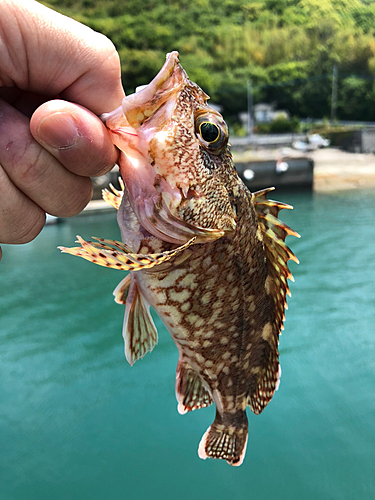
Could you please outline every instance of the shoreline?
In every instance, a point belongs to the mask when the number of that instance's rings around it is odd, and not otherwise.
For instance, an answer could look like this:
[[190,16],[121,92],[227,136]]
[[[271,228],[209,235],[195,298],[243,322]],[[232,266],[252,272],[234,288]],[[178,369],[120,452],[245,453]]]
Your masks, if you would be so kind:
[[371,188],[375,189],[375,155],[370,153],[352,153],[333,148],[327,148],[312,152],[311,157],[314,161],[314,190],[320,192],[350,190],[354,189]]
[[[335,148],[325,148],[305,153],[289,148],[280,148],[276,149],[260,149],[247,151],[243,153],[233,151],[234,162],[249,161],[275,160],[285,158],[291,158],[304,157],[313,159],[314,163],[314,174],[313,191],[324,193],[339,191],[358,189],[375,189],[375,154],[359,153],[351,153]],[[87,206],[80,215],[88,215],[100,213],[106,213],[114,209],[100,198],[91,200]]]

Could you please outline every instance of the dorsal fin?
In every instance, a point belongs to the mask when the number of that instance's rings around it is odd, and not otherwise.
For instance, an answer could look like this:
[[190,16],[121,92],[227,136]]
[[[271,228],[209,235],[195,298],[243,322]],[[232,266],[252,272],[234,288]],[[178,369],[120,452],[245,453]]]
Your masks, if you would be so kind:
[[256,211],[259,227],[261,231],[268,267],[268,276],[266,282],[267,293],[272,297],[275,308],[275,320],[273,324],[267,323],[263,326],[262,339],[262,362],[259,367],[254,368],[253,378],[254,382],[254,391],[250,394],[248,403],[254,413],[259,414],[269,402],[278,385],[281,371],[279,366],[277,345],[280,332],[283,328],[283,323],[285,318],[286,300],[286,294],[290,295],[287,279],[295,280],[288,268],[288,260],[293,260],[298,264],[298,259],[285,243],[285,239],[289,235],[300,237],[294,230],[278,219],[278,214],[281,209],[293,209],[290,205],[267,199],[267,194],[275,188],[270,188],[252,193],[252,201]]
[[252,193],[252,201],[254,205],[258,219],[258,222],[261,229],[267,258],[269,264],[269,268],[272,278],[277,279],[282,282],[279,284],[276,280],[276,285],[280,286],[284,291],[290,295],[290,291],[287,282],[287,278],[294,282],[294,279],[288,268],[288,260],[293,260],[297,263],[299,263],[297,258],[289,247],[285,244],[285,240],[288,235],[292,235],[300,238],[299,234],[278,218],[279,211],[283,209],[292,209],[293,207],[287,204],[267,199],[267,194],[275,189],[269,188]]
[[259,226],[262,233],[270,278],[268,282],[270,289],[270,293],[275,301],[278,329],[283,329],[283,322],[285,318],[284,312],[286,308],[286,294],[291,295],[287,280],[295,281],[293,276],[289,270],[288,265],[288,260],[293,260],[297,263],[300,263],[290,248],[286,245],[285,240],[288,235],[292,235],[299,238],[301,236],[278,218],[279,211],[283,209],[292,209],[293,207],[287,204],[267,199],[267,194],[275,189],[273,188],[263,189],[252,194],[252,201],[254,205],[258,219]]
[[178,412],[181,414],[200,408],[206,407],[212,404],[212,399],[196,372],[183,360],[179,358],[176,374],[176,387],[175,385],[176,396],[178,403]]

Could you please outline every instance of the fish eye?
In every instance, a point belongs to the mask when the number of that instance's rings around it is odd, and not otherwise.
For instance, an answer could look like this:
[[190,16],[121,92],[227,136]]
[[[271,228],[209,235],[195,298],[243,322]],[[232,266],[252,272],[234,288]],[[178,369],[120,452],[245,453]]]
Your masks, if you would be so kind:
[[219,127],[215,124],[211,122],[204,122],[199,124],[199,132],[202,138],[202,139],[208,143],[213,143],[218,139],[220,135],[220,131]]
[[227,144],[228,138],[228,130],[226,124],[220,115],[214,111],[199,111],[195,118],[195,130],[198,138],[201,144],[205,149],[214,154],[219,154]]

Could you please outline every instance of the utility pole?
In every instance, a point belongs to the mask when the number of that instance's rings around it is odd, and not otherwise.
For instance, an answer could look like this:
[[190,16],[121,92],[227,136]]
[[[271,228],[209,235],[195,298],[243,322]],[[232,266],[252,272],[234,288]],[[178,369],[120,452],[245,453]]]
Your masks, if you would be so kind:
[[333,124],[336,119],[337,101],[337,89],[338,71],[338,67],[336,61],[333,66],[332,79],[332,88],[331,109],[331,123]]
[[253,134],[253,121],[252,117],[253,105],[253,94],[252,83],[250,79],[247,82],[247,111],[248,131],[248,137],[251,137]]

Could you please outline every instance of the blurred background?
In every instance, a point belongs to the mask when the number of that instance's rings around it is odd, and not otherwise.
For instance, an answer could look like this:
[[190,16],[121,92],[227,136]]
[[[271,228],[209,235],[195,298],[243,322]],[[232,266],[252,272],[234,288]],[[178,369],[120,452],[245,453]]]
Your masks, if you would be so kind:
[[[3,246],[0,280],[0,500],[39,500],[192,499],[295,500],[375,498],[375,224],[375,163],[370,140],[334,145],[336,134],[370,134],[375,112],[375,2],[354,0],[269,0],[250,2],[240,0],[190,1],[54,0],[46,4],[110,36],[121,54],[124,86],[129,93],[155,76],[165,59],[165,53],[178,49],[185,70],[211,97],[231,126],[234,155],[240,174],[251,190],[255,182],[279,186],[272,198],[294,205],[294,211],[282,211],[279,217],[303,236],[300,240],[291,237],[286,241],[300,259],[300,265],[289,264],[294,277],[284,331],[280,340],[281,380],[280,389],[260,417],[249,413],[248,453],[242,466],[236,469],[220,461],[198,459],[197,450],[201,437],[214,418],[214,407],[179,416],[174,391],[177,350],[167,331],[154,314],[160,340],[153,352],[130,368],[125,359],[121,333],[124,308],[114,303],[112,292],[125,273],[100,267],[58,252],[57,245],[72,246],[76,236],[120,239],[115,210],[93,204],[83,215],[48,224],[33,242],[20,246]],[[269,105],[258,110],[285,110],[283,128],[274,130],[277,115],[256,116],[255,104]],[[109,180],[96,180],[96,198]],[[294,182],[299,169],[304,168],[306,182]],[[330,142],[309,141],[316,132]],[[305,131],[306,137],[292,135]]]

